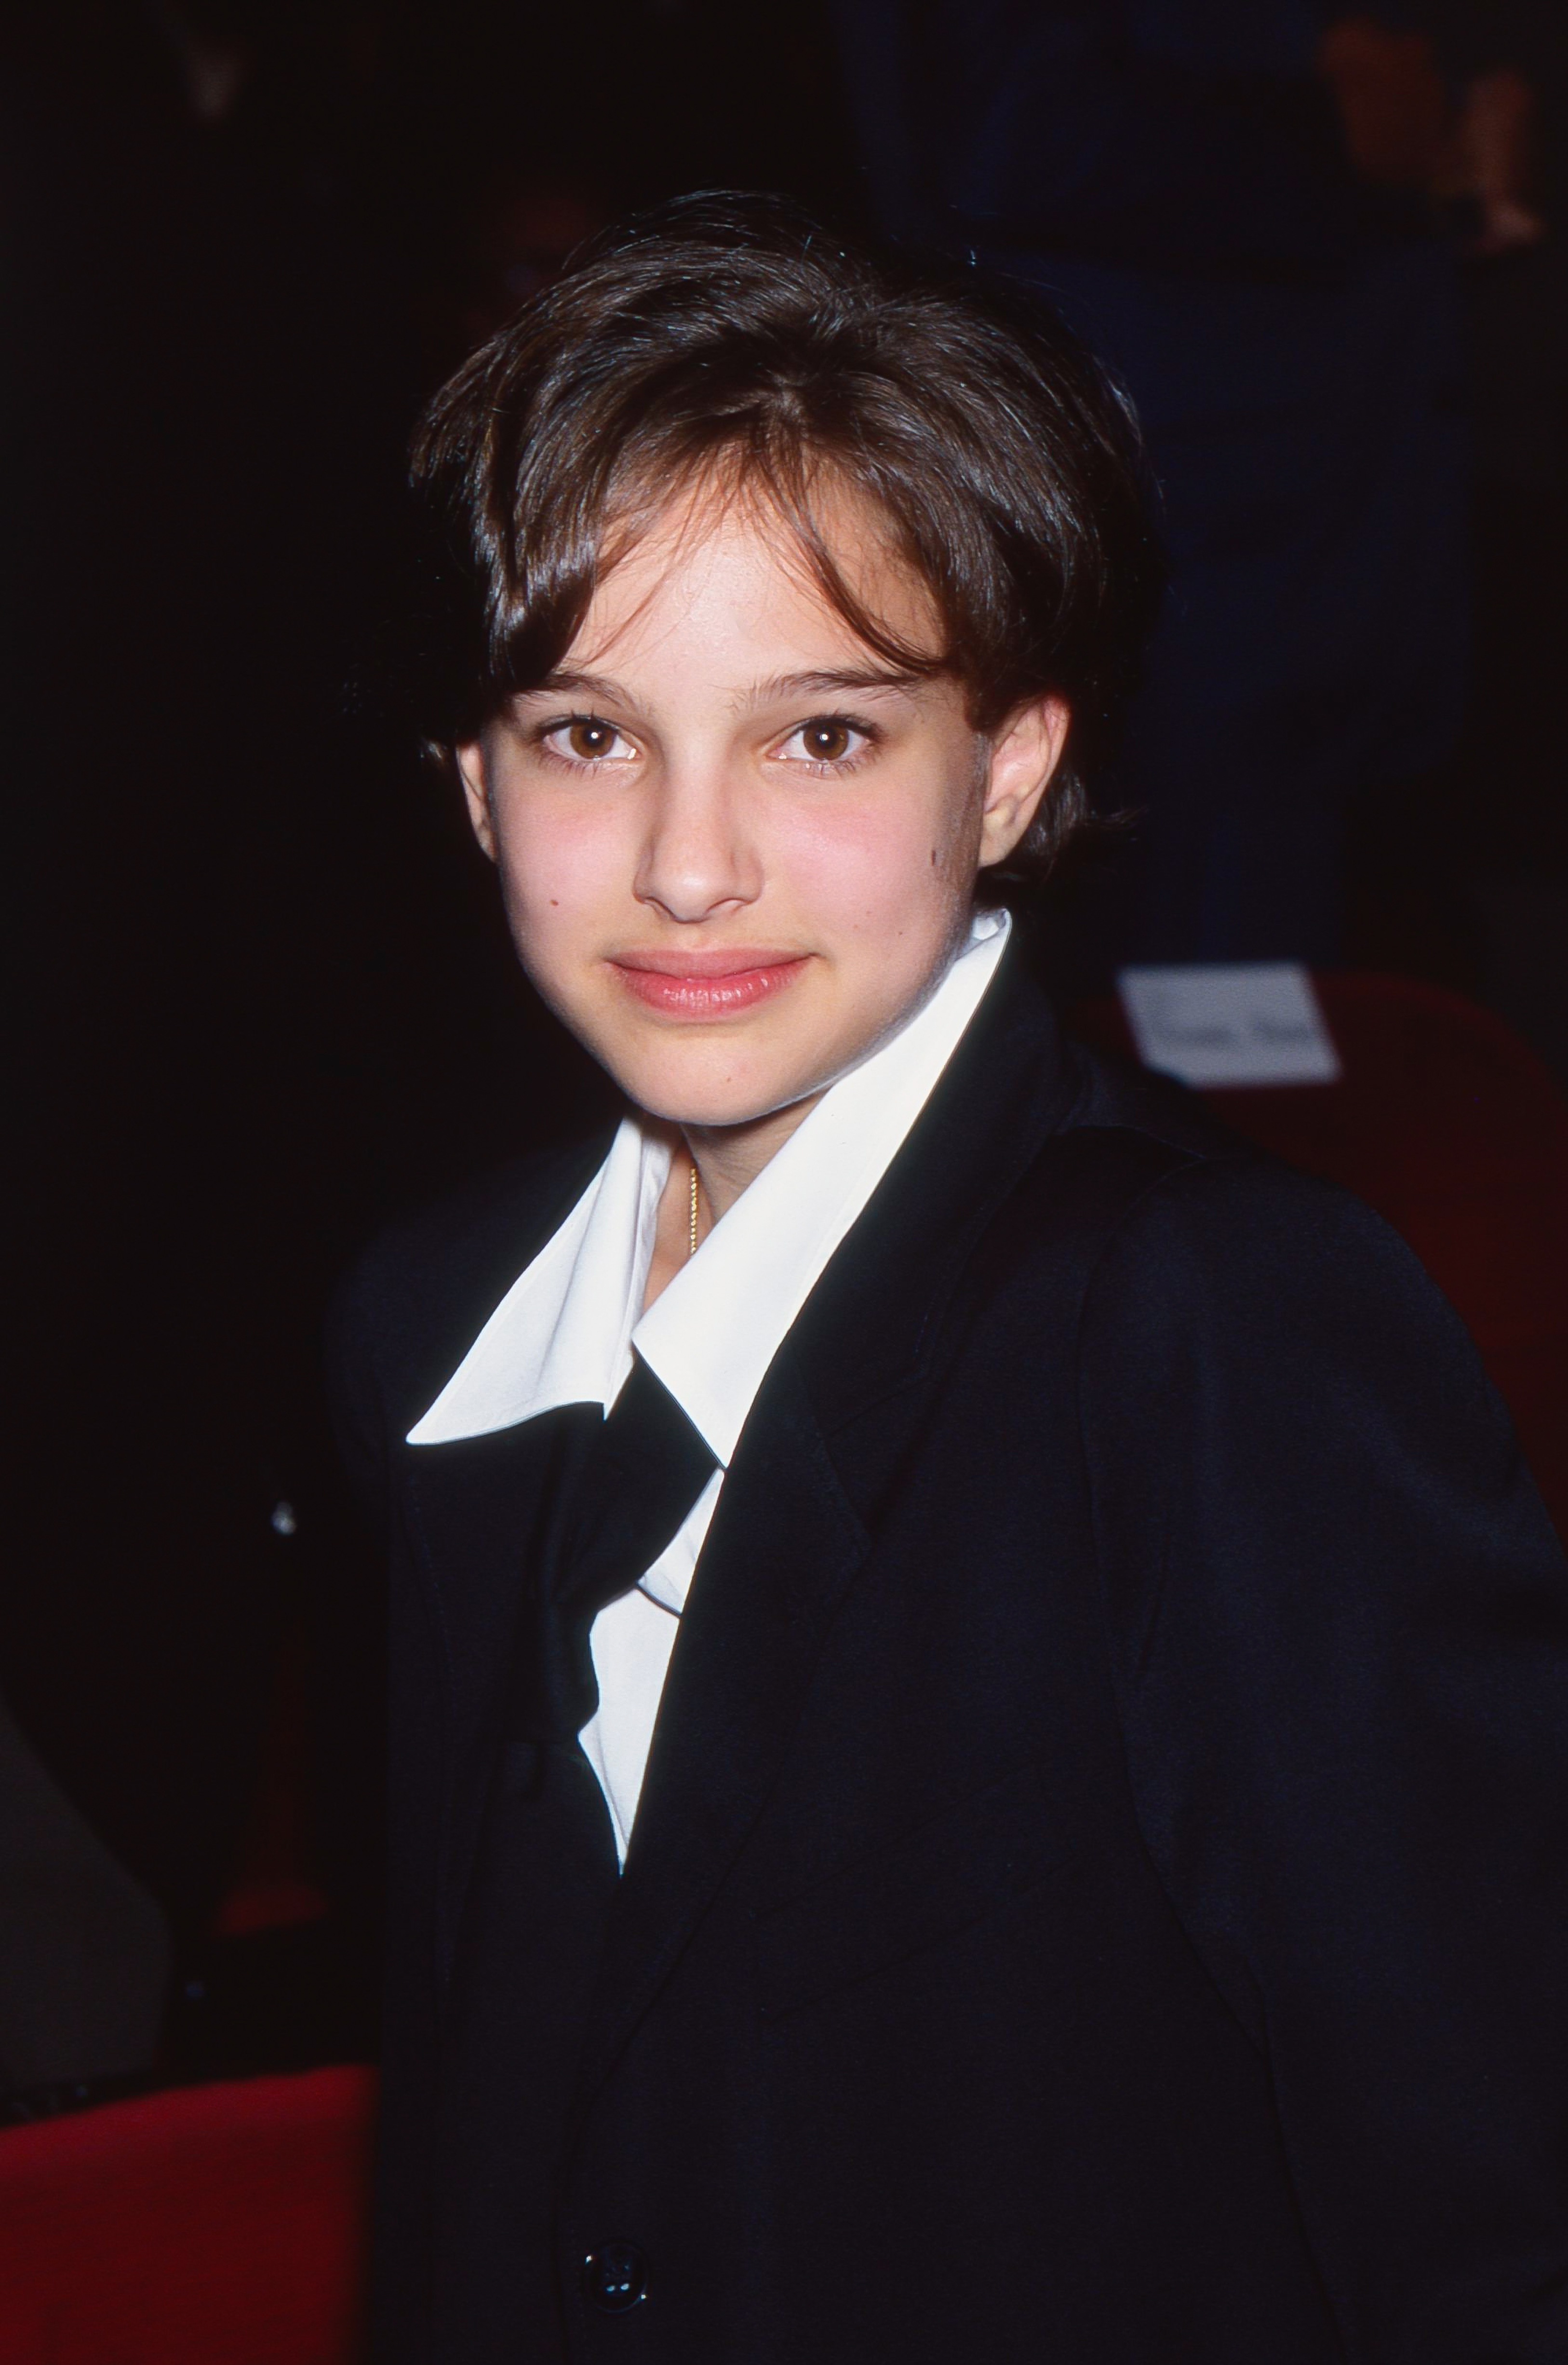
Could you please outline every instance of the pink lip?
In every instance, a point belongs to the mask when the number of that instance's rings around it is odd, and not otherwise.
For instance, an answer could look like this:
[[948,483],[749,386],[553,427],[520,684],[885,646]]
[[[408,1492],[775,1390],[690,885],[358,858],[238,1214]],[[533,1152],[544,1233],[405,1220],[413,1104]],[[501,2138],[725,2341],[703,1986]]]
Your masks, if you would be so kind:
[[770,948],[738,947],[709,952],[633,952],[613,958],[610,964],[629,991],[646,1005],[666,1014],[700,1019],[721,1017],[751,1008],[784,990],[805,967],[808,956],[780,953]]

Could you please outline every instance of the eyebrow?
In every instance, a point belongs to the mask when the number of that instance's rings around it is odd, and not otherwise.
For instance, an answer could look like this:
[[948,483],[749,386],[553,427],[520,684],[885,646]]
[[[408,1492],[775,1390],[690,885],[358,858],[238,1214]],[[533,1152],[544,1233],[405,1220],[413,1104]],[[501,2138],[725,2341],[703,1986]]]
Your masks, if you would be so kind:
[[609,678],[557,667],[530,689],[518,694],[523,697],[541,697],[584,694],[603,699],[608,702],[633,703],[625,689]]
[[764,706],[798,698],[841,692],[887,690],[910,694],[925,678],[922,669],[863,667],[804,671],[789,675],[775,676],[754,685],[738,702],[746,708]]
[[[919,668],[861,667],[809,670],[777,676],[756,682],[736,698],[736,706],[744,712],[798,698],[849,691],[887,691],[911,693],[925,678]],[[558,667],[534,687],[532,696],[584,695],[627,706],[636,703],[625,688],[608,676]]]

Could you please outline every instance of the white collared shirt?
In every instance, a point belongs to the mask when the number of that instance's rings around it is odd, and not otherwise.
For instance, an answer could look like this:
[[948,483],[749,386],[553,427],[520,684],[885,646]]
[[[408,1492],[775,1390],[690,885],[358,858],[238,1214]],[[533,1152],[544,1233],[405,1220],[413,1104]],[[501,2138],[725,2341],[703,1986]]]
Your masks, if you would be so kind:
[[678,1620],[738,1438],[767,1367],[832,1255],[862,1211],[924,1106],[994,975],[1010,931],[1006,913],[982,913],[939,984],[898,1031],[834,1084],[644,1313],[642,1308],[670,1149],[630,1115],[622,1122],[605,1162],[567,1216],[509,1292],[407,1442],[416,1447],[494,1432],[569,1403],[613,1404],[632,1369],[633,1347],[680,1404],[719,1463],[674,1540],[634,1586],[598,1614],[589,1637],[600,1703],[580,1738],[609,1804],[620,1860],[625,1857]]

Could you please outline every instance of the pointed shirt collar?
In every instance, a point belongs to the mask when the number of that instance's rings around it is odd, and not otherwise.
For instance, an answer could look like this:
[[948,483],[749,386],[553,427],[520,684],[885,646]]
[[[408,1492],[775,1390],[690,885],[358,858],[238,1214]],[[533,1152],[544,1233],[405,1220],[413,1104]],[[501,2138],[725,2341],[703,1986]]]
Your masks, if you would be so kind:
[[764,1373],[823,1269],[876,1189],[962,1037],[998,967],[1011,929],[1006,913],[978,914],[969,942],[933,992],[899,1031],[835,1082],[646,1311],[640,1312],[670,1150],[630,1115],[622,1122],[605,1162],[564,1222],[511,1288],[407,1441],[420,1447],[495,1432],[569,1403],[612,1404],[631,1369],[633,1347],[663,1381],[726,1468]]

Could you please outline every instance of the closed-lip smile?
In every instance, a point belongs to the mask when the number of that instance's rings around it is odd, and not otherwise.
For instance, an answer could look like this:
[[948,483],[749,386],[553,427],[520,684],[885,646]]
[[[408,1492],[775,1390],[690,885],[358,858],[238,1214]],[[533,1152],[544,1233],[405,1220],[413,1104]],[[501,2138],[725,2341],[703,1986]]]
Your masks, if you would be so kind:
[[746,1010],[787,989],[804,968],[811,956],[771,947],[734,947],[702,950],[633,948],[610,957],[610,964],[625,988],[647,1007],[675,1017],[715,1018]]

